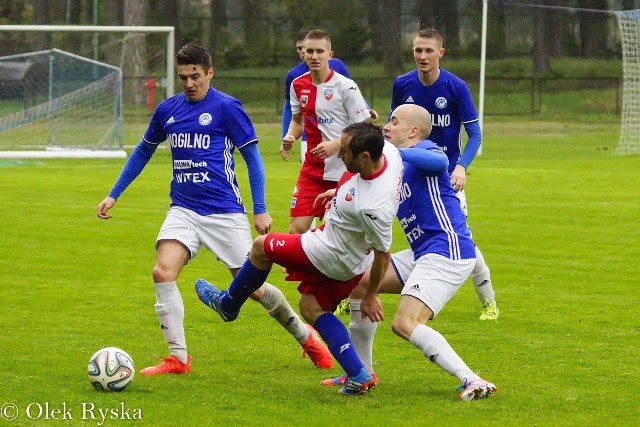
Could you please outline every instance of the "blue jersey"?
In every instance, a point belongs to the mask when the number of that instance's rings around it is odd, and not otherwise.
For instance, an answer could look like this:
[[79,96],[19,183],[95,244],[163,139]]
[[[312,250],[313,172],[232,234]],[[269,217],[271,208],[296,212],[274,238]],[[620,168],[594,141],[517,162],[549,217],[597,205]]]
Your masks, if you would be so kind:
[[235,164],[233,154],[235,149],[257,141],[254,128],[240,101],[211,87],[202,100],[194,102],[187,101],[184,92],[162,101],[156,109],[144,137],[148,143],[157,144],[167,140],[172,153],[173,173],[170,190],[171,205],[184,207],[203,215],[226,213],[245,213],[234,171]]
[[[288,71],[285,80],[285,102],[283,107],[282,124],[282,139],[286,136],[289,124],[291,120],[292,114],[290,102],[290,93],[291,83],[297,78],[310,71],[306,61],[302,61]],[[336,58],[330,58],[328,67],[350,79],[350,75],[344,63],[340,60]],[[306,141],[306,137],[304,131],[301,139]]]
[[[471,238],[471,233],[466,223],[466,219],[450,180],[449,174],[445,171],[440,173],[428,172],[408,162],[403,162],[404,167],[400,203],[397,215],[416,260],[428,253],[435,253],[454,260],[475,258],[475,245]],[[434,143],[428,140],[422,140],[411,149],[441,150]]]
[[462,124],[478,121],[478,117],[468,87],[464,81],[448,71],[441,69],[438,79],[431,86],[426,86],[419,80],[417,68],[410,72],[396,78],[393,85],[391,105],[391,112],[400,105],[413,103],[428,110],[432,118],[432,131],[428,138],[437,144],[445,153],[449,160],[449,173],[452,173],[460,157],[462,128]]

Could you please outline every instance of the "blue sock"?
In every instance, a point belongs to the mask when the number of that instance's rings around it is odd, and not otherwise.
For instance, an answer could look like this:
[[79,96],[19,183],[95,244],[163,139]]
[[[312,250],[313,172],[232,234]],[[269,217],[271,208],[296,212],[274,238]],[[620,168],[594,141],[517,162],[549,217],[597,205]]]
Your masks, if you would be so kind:
[[347,330],[343,323],[332,313],[328,312],[323,314],[316,319],[314,327],[326,343],[331,353],[345,371],[349,377],[358,375],[364,366],[358,356],[354,348]]
[[226,311],[232,312],[239,311],[241,307],[251,294],[261,287],[265,281],[271,269],[265,270],[261,270],[252,265],[247,259],[234,278],[228,289],[228,297],[221,299],[221,307]]

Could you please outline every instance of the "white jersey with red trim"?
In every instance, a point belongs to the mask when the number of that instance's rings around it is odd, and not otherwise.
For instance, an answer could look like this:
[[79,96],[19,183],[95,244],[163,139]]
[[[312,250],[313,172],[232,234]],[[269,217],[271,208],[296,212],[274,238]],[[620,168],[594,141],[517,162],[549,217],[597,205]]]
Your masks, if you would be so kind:
[[337,280],[348,280],[365,271],[371,264],[373,259],[372,248],[384,252],[388,251],[392,242],[392,228],[399,203],[403,169],[402,161],[397,148],[386,141],[383,152],[384,165],[380,172],[365,178],[357,174],[345,172],[339,183],[322,227],[304,234],[301,241],[303,249],[309,259],[317,269],[327,276]]
[[339,137],[346,126],[351,123],[362,122],[370,117],[367,105],[356,83],[331,69],[329,76],[325,82],[317,85],[312,82],[311,73],[308,72],[293,80],[290,87],[290,101],[292,114],[302,113],[304,129],[307,137],[307,149],[303,165],[300,173],[314,178],[332,181],[338,181],[345,171],[345,167],[342,161],[337,158],[337,151],[323,159],[317,158],[310,154],[310,150],[316,147],[320,142],[334,139]]

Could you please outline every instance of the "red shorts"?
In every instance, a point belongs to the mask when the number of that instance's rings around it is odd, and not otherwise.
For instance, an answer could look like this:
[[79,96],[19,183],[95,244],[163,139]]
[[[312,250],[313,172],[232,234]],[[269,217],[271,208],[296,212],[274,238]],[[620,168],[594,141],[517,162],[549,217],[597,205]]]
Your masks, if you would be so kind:
[[339,303],[348,297],[352,291],[358,284],[363,274],[358,275],[347,281],[340,281],[327,277],[314,266],[308,258],[302,247],[300,234],[269,233],[264,242],[264,250],[267,257],[273,262],[286,268],[288,273],[286,281],[301,281],[297,289],[302,294],[312,294],[322,309],[331,312],[335,311]]
[[318,195],[328,190],[336,188],[338,182],[315,179],[303,174],[300,174],[297,181],[292,198],[290,208],[290,217],[297,217],[312,216],[322,219],[325,213],[325,206],[321,205],[316,207],[312,206]]

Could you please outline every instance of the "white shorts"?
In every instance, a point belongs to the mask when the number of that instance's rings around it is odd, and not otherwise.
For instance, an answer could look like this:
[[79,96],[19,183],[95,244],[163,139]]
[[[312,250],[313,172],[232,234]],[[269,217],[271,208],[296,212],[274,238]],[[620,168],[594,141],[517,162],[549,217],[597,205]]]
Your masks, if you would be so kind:
[[250,226],[246,214],[238,213],[217,214],[205,216],[200,215],[193,211],[180,207],[175,206],[170,208],[160,230],[156,242],[156,246],[160,240],[177,240],[187,247],[191,254],[191,258],[195,257],[202,246],[208,249],[229,268],[240,268],[247,258],[252,245]]
[[460,206],[466,218],[468,217],[468,209],[467,205],[465,192],[464,189],[463,189],[458,192],[456,192],[456,195],[459,200],[460,204]]
[[423,302],[434,313],[433,318],[437,315],[448,301],[449,301],[470,275],[475,265],[475,259],[452,260],[438,254],[429,253],[421,257],[416,263],[413,259],[413,253],[411,249],[392,254],[392,264],[399,278],[403,284],[401,295],[407,295],[412,296]]

